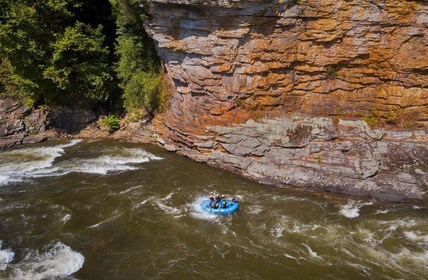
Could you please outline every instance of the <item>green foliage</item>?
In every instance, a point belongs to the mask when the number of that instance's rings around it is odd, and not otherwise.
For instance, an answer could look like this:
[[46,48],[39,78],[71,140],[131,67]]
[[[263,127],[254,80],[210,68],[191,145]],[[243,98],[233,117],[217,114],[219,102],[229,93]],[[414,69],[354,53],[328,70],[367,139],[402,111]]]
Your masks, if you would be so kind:
[[116,52],[118,59],[116,66],[117,75],[120,80],[120,86],[123,90],[124,107],[128,112],[138,108],[145,108],[148,112],[152,113],[158,110],[160,97],[162,90],[162,77],[157,56],[153,44],[142,27],[141,21],[143,20],[144,16],[137,0],[110,0],[113,6],[117,17],[118,33]]
[[166,96],[162,90],[162,77],[160,65],[153,43],[144,30],[143,21],[146,17],[141,9],[139,0],[94,0],[90,1],[76,0],[0,0],[0,60],[2,69],[0,69],[0,92],[18,92],[28,106],[53,103],[94,102],[101,104],[118,104],[122,107],[122,101],[118,94],[122,94],[123,104],[128,111],[139,108],[143,108],[152,113],[159,110],[159,100],[167,105]]
[[159,96],[161,89],[161,77],[158,75],[141,71],[137,71],[128,82],[124,84],[124,94],[123,94],[125,109],[130,110],[140,108],[145,108],[149,112],[154,112],[158,108],[159,104]]
[[363,117],[363,120],[371,127],[375,126],[379,121],[379,119],[375,111],[374,110],[370,110],[368,114]]
[[113,78],[110,72],[108,61],[109,49],[103,45],[104,36],[101,34],[102,27],[92,28],[88,25],[77,22],[75,26],[66,28],[63,35],[58,38],[53,44],[53,49],[52,58],[48,67],[43,71],[44,78],[51,80],[62,93],[72,97],[75,94],[86,97],[93,100],[106,100],[109,95],[109,85]]
[[144,114],[141,110],[137,109],[134,110],[130,111],[129,111],[126,116],[125,121],[126,123],[137,122],[141,120],[144,116]]
[[128,29],[144,31],[143,30],[142,20],[146,19],[146,15],[145,15],[140,6],[140,0],[110,0],[116,19],[116,23],[118,27]]
[[120,121],[118,117],[114,115],[108,115],[110,116],[105,116],[101,117],[99,121],[99,125],[104,129],[111,133],[117,131],[120,127]]
[[15,96],[16,92],[16,86],[12,78],[13,72],[12,66],[7,58],[3,58],[2,60],[0,57],[0,94],[2,95],[11,96]]
[[108,49],[104,45],[104,37],[101,32],[102,27],[93,28],[87,24],[78,21],[74,12],[83,8],[83,1],[73,0],[36,0],[32,1],[20,0],[0,0],[0,6],[2,10],[0,14],[0,57],[7,57],[13,68],[13,79],[21,94],[37,103],[70,100],[84,97],[94,101],[105,100],[108,96],[108,88],[113,78],[109,65]]

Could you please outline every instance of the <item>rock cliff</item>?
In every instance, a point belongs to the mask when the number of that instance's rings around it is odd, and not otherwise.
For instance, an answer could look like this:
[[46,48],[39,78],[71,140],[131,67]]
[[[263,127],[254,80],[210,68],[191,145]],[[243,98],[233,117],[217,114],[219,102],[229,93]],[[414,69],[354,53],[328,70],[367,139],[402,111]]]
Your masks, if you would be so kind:
[[29,109],[22,105],[20,102],[10,98],[0,96],[0,151],[23,143],[34,143],[43,141],[47,139],[46,130],[50,123],[49,117],[50,113],[48,110],[40,109]]
[[170,109],[158,116],[154,123],[159,142],[169,149],[263,182],[279,185],[319,189],[347,193],[368,194],[389,199],[422,198],[428,189],[428,3],[423,1],[377,0],[241,0],[150,0],[143,3],[150,18],[145,24],[146,29],[156,43],[158,52],[166,71],[166,77],[171,90]]

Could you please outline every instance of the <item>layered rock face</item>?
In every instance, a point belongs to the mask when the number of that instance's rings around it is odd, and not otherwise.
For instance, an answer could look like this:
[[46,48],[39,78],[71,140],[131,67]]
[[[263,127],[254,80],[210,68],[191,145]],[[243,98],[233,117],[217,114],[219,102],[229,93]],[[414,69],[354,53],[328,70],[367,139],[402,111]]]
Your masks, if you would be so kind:
[[[427,141],[428,129],[428,3],[424,1],[372,0],[289,0],[234,0],[151,0],[144,4],[151,19],[146,24],[146,29],[156,42],[159,54],[165,66],[168,83],[171,88],[170,109],[157,118],[154,123],[161,143],[171,150],[176,150],[191,157],[268,183],[351,193],[371,194],[393,199],[408,198],[422,198],[428,186]],[[367,125],[382,125],[388,129],[373,129]]]
[[0,97],[0,151],[23,143],[34,143],[43,141],[47,139],[46,130],[50,123],[49,111],[41,109],[27,109],[19,102],[10,98]]

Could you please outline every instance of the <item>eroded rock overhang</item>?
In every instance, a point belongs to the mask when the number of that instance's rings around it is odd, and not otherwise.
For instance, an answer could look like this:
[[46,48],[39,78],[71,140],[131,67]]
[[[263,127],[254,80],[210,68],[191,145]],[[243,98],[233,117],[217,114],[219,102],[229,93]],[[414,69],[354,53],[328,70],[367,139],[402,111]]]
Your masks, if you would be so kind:
[[[418,155],[425,155],[427,150],[428,96],[428,4],[422,1],[372,0],[339,1],[327,0],[277,1],[204,1],[154,0],[145,4],[150,18],[145,27],[156,43],[159,55],[164,63],[171,91],[170,109],[154,121],[160,142],[167,148],[264,182],[350,193],[372,194],[389,198],[421,198],[427,190],[427,163]],[[367,126],[366,121],[386,124],[384,129],[374,130],[376,137],[367,136],[371,128]],[[331,137],[320,137],[318,131],[327,127]],[[320,128],[317,123],[320,119],[329,124]],[[348,153],[343,145],[351,147]],[[290,139],[289,132],[297,136]]]

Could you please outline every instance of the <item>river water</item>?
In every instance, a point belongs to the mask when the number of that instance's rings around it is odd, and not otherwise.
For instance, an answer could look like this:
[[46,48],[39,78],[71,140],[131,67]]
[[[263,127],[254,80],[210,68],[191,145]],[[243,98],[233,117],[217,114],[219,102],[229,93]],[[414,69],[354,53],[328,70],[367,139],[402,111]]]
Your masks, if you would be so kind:
[[[258,184],[162,150],[156,147],[108,141],[89,141],[72,140],[27,146],[0,154],[0,279],[216,279],[220,277],[240,279],[428,279],[428,207],[421,205],[393,204],[340,196],[327,196],[293,191]],[[242,207],[234,214],[226,217],[212,216],[201,211],[198,203],[212,191],[240,197]]]

